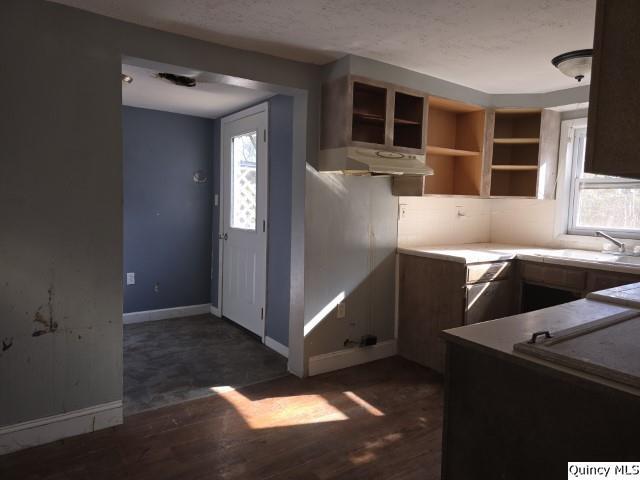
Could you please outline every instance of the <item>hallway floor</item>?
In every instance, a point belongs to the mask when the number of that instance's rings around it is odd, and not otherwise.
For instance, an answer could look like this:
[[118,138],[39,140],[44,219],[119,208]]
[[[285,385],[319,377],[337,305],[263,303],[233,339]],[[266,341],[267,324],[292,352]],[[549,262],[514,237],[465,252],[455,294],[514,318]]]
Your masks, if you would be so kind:
[[4,480],[111,479],[161,480],[176,479],[202,480],[227,479],[253,480],[330,479],[438,480],[440,475],[443,395],[441,378],[423,367],[398,357],[387,359],[302,380],[290,375],[235,390],[229,389],[216,395],[126,417],[124,425],[0,457],[0,477]]
[[214,394],[222,387],[241,387],[287,375],[287,359],[260,343],[259,339],[231,322],[211,315],[197,316],[124,325],[124,413],[129,415],[142,411]]

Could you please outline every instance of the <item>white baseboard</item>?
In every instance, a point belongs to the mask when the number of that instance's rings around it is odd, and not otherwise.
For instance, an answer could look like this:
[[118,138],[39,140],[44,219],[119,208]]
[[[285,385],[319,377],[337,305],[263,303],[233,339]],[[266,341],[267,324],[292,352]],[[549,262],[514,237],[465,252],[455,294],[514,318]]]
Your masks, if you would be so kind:
[[310,376],[350,367],[392,356],[397,353],[397,348],[396,339],[381,342],[373,346],[367,347],[357,347],[318,355],[310,357],[308,363],[308,375]]
[[118,425],[123,423],[123,413],[122,400],[111,402],[66,413],[20,423],[0,428],[0,455],[30,447],[44,444],[65,438],[91,432]]
[[219,308],[215,306],[211,305],[210,308],[210,313],[215,316],[220,317],[221,317],[221,313]]
[[288,358],[289,351],[288,347],[285,346],[273,339],[267,336],[265,336],[265,345],[278,353],[286,358]]
[[123,324],[130,324],[151,321],[161,320],[180,317],[184,317],[209,313],[211,308],[210,304],[202,304],[198,305],[185,306],[163,309],[127,313],[123,314]]

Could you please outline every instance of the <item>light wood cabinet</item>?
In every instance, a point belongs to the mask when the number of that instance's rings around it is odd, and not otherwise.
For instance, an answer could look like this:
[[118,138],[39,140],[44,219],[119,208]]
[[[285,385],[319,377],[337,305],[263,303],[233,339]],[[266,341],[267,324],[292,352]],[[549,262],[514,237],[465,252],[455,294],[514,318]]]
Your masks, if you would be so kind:
[[509,108],[507,109],[496,109],[493,115],[494,122],[490,171],[490,193],[492,197],[523,197],[554,198],[555,189],[560,130],[560,113],[547,109],[523,109]]
[[485,156],[487,113],[483,107],[442,98],[430,96],[428,100],[426,142],[426,162],[434,171],[434,175],[423,177],[394,177],[393,194],[398,195],[416,196],[429,195],[458,195],[475,196],[488,195],[484,178],[486,170],[484,166],[486,161]]
[[640,161],[637,154],[640,149],[640,90],[638,86],[638,77],[640,73],[640,62],[638,56],[640,49],[640,3],[636,0],[617,0],[613,1],[597,0],[596,21],[586,148],[585,171],[590,173],[640,178]]
[[414,178],[395,177],[393,189],[394,194],[407,196],[436,195],[458,195],[488,197],[520,197],[550,199],[555,197],[560,131],[560,113],[549,109],[527,109],[509,108],[493,110],[429,96],[428,107],[426,162],[435,171],[433,176]]

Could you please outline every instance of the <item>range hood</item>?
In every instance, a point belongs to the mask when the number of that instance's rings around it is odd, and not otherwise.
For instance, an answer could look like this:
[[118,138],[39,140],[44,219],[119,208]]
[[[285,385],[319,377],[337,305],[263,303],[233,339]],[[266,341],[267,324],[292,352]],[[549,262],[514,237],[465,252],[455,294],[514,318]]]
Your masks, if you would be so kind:
[[371,149],[358,147],[342,147],[322,150],[320,154],[320,170],[327,172],[338,172],[355,175],[375,174],[425,176],[434,174],[433,169],[426,165],[425,155],[410,154],[384,150]]

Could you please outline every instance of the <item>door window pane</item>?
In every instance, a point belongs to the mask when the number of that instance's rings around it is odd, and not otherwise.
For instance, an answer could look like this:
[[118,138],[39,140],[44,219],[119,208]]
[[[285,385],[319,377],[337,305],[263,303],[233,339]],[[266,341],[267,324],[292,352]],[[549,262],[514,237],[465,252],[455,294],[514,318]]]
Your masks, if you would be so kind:
[[257,133],[255,131],[233,137],[231,148],[231,188],[230,215],[232,228],[247,230],[256,230],[256,192],[257,176],[256,161],[257,157],[256,152]]

